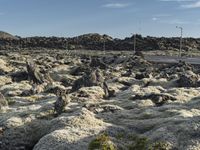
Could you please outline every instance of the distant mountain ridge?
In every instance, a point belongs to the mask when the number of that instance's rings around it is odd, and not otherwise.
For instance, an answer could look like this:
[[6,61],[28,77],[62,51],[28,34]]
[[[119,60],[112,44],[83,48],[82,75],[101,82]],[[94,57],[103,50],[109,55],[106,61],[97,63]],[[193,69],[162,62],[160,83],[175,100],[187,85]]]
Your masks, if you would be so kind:
[[6,32],[2,31],[0,31],[0,39],[16,39],[18,38]]
[[[31,37],[23,38],[15,36],[12,36],[11,34],[4,32],[0,31],[0,50],[3,49],[37,49],[41,48],[52,49],[76,49],[99,50],[103,50],[105,47],[105,50],[133,50],[134,38],[134,36],[125,38],[123,39],[112,38],[111,36],[105,34],[101,35],[97,33],[91,33],[82,35],[75,37],[70,38],[60,37]],[[137,38],[136,49],[141,51],[150,50],[170,50],[174,49],[178,50],[179,48],[180,42],[180,38],[178,37],[167,38],[165,37],[152,37],[148,36],[143,38],[140,34],[135,37]],[[200,50],[200,39],[198,38],[184,38],[183,41],[183,49],[187,51],[192,49],[195,50]]]

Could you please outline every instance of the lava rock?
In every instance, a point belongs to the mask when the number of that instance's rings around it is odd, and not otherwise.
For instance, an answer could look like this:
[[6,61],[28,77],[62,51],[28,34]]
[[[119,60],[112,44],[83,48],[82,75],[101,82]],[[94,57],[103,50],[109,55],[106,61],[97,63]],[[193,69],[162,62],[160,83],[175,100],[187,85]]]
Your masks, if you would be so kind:
[[69,104],[71,100],[67,94],[66,96],[66,91],[64,90],[58,90],[57,97],[58,95],[58,97],[55,103],[54,104],[54,109],[58,116],[59,115],[64,111],[64,110],[67,105],[68,104]]
[[75,81],[72,87],[72,88],[71,92],[74,92],[83,87],[99,86],[103,88],[105,93],[105,97],[108,98],[112,96],[114,96],[114,91],[109,90],[109,89],[106,82],[105,81],[100,69],[97,69],[88,73],[86,73],[80,78]]
[[28,73],[25,71],[20,71],[16,72],[9,74],[11,77],[13,82],[20,82],[26,80],[28,80]]
[[0,111],[3,107],[8,106],[8,102],[7,101],[3,95],[3,94],[0,93]]
[[33,60],[29,60],[28,62],[27,60],[27,69],[29,80],[31,80],[33,83],[40,84],[44,83],[42,75],[39,71],[39,70],[34,63]]
[[198,76],[192,73],[188,74],[182,74],[178,80],[177,81],[178,86],[181,87],[196,87],[200,86],[200,84]]
[[152,100],[155,104],[157,106],[161,106],[166,103],[166,102],[170,100],[172,101],[176,101],[177,99],[174,97],[170,95],[166,94],[159,94],[151,93],[153,94],[143,95],[136,95],[130,99],[133,100],[143,100],[148,99]]
[[92,67],[96,68],[97,67],[101,69],[105,69],[109,67],[99,58],[92,58],[91,60],[90,67]]

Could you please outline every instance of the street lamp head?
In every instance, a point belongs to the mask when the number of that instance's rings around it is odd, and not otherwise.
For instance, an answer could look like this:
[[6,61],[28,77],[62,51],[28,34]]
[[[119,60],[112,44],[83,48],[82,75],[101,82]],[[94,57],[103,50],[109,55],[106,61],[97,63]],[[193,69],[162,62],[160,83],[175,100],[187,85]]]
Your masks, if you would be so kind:
[[175,27],[182,30],[184,28],[177,26]]

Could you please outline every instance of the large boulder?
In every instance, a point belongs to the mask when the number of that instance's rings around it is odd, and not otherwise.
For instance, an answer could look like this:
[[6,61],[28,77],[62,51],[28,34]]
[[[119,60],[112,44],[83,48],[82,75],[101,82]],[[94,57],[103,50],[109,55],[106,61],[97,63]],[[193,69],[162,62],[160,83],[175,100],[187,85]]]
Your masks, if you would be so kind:
[[180,77],[177,81],[179,87],[196,87],[200,86],[199,77],[197,75],[190,71],[189,71],[184,74],[180,75]]
[[75,81],[72,87],[71,93],[72,92],[74,92],[78,90],[83,87],[85,87],[100,86],[102,88],[103,88],[105,94],[105,98],[110,98],[108,97],[114,96],[114,91],[110,90],[109,89],[107,84],[104,78],[100,69],[97,69],[88,73],[86,73],[80,78]]
[[[108,127],[112,125],[107,123],[106,123],[101,120],[102,119],[96,119],[95,114],[84,108],[83,108],[79,111],[81,112],[76,112],[67,117],[66,115],[57,118],[52,121],[51,122],[55,129],[50,133],[41,138],[37,144],[35,145],[33,150],[47,150],[45,149],[52,150],[77,150],[81,149],[85,150],[88,149],[88,146],[90,142],[94,137],[96,135],[107,128]],[[59,126],[60,123],[63,127]]]
[[43,121],[37,120],[30,122],[26,121],[21,118],[17,117],[12,117],[6,121],[3,126],[3,132],[4,133],[0,134],[0,149],[3,150],[29,150],[33,148],[34,146],[38,141],[41,138],[47,133],[48,133],[48,125],[47,121]]
[[96,69],[96,70],[86,73],[80,78],[74,82],[73,86],[72,87],[72,92],[76,91],[82,87],[100,86],[102,86],[102,85],[104,81],[104,79],[102,75],[100,70],[98,69]]

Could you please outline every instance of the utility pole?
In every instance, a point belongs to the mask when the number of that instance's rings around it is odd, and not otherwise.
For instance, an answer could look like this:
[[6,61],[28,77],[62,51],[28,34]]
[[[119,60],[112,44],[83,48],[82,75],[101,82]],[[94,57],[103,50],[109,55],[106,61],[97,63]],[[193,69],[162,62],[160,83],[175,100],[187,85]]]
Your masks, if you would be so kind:
[[137,36],[136,38],[137,34],[135,34],[134,37],[134,55],[136,52],[136,40]]
[[136,52],[136,42],[137,36],[136,38],[137,34],[132,34],[134,37],[134,55]]
[[68,50],[68,39],[66,39],[66,50]]
[[181,58],[182,47],[182,43],[183,39],[182,41],[183,32],[183,28],[178,26],[175,27],[179,29],[180,29],[181,33],[180,39],[180,43],[179,56]]
[[103,41],[103,48],[104,54],[105,56],[106,49],[106,45],[105,41],[106,43],[105,38],[104,36]]
[[76,42],[74,43],[76,43],[75,50],[74,49],[75,54],[76,54],[79,48],[79,37],[78,35],[75,39]]

